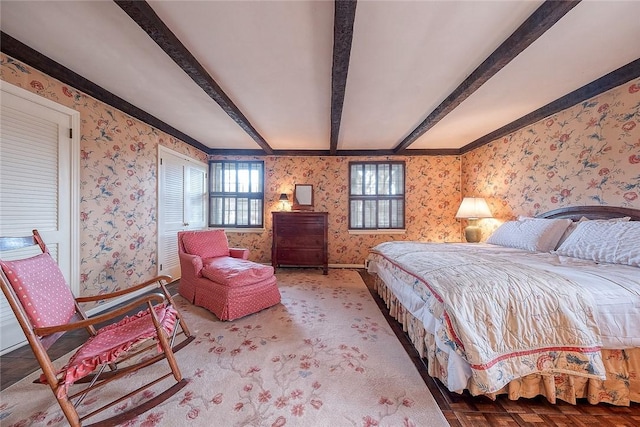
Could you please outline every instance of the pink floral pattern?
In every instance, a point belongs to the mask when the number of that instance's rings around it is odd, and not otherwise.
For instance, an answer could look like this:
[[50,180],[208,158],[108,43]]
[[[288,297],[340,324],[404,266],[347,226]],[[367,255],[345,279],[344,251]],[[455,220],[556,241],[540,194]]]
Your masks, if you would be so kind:
[[[81,125],[80,160],[80,210],[81,228],[80,232],[81,264],[80,290],[82,295],[94,295],[126,288],[155,276],[157,252],[157,196],[156,191],[157,171],[157,145],[162,145],[203,162],[207,161],[206,154],[111,107],[28,66],[1,53],[0,58],[0,79],[71,108],[80,112]],[[106,280],[100,284],[99,277],[102,272],[106,273]]]
[[[530,216],[557,208],[574,205],[608,205],[640,208],[640,127],[636,125],[640,118],[640,79],[636,79],[522,129],[462,156],[462,194],[486,197],[495,218],[506,220],[519,215]],[[483,220],[484,227],[490,230],[499,224],[495,221]]]
[[[443,426],[448,425],[420,376],[379,310],[357,272],[348,270],[330,270],[328,277],[316,270],[290,270],[278,276],[283,299],[282,304],[233,322],[220,322],[212,314],[177,297],[175,301],[197,339],[176,355],[183,375],[191,381],[176,395],[125,425],[129,426],[192,425],[208,425],[242,426],[339,425],[372,426],[384,425]],[[0,417],[7,426],[26,426],[38,424],[56,426],[64,424],[50,390],[26,380],[2,392]],[[130,377],[132,384],[142,380],[140,372]],[[89,397],[82,406],[89,409],[96,402]],[[133,402],[125,401],[115,411],[127,409]],[[146,397],[151,397],[157,392],[153,388]],[[21,398],[28,392],[30,399]]]

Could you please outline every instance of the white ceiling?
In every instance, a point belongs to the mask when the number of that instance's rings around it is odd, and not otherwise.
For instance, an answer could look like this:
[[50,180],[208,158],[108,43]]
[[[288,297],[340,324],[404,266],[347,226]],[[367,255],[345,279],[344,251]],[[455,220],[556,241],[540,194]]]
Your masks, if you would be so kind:
[[[217,83],[273,150],[330,150],[334,1],[149,1],[150,6]],[[539,1],[361,1],[357,3],[350,60],[337,150],[392,150],[414,129],[543,3]],[[0,1],[2,31],[212,149],[261,149],[260,145],[199,87],[117,4],[111,1]],[[640,58],[640,1],[583,1],[444,118],[410,145],[410,149],[457,149],[633,61]]]

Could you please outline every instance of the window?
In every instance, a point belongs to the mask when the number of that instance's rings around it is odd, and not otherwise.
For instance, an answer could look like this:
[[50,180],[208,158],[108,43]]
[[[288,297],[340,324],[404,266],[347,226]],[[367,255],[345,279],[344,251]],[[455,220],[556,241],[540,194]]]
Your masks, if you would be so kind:
[[349,201],[349,229],[403,229],[405,221],[405,166],[404,162],[398,161],[394,162],[349,162],[349,180],[350,184]]
[[210,169],[210,209],[209,226],[216,227],[263,228],[264,198],[264,163],[260,161],[211,161],[209,165]]

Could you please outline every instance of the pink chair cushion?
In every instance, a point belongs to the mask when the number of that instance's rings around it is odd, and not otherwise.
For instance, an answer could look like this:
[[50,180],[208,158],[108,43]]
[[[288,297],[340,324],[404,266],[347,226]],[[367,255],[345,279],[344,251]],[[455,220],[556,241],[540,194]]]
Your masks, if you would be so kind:
[[204,266],[202,270],[202,275],[211,280],[222,285],[234,287],[249,285],[273,276],[274,272],[273,267],[260,264],[250,261],[242,259],[227,257],[219,257],[204,260]]
[[[71,384],[95,370],[97,366],[116,361],[121,354],[129,350],[134,344],[156,336],[156,330],[148,310],[143,310],[132,316],[126,317],[116,323],[98,330],[96,335],[92,337],[74,354],[66,365],[57,372],[63,376],[63,386],[59,390],[59,397],[63,396]],[[171,306],[161,304],[154,307],[157,316],[161,326],[170,337],[176,323],[177,311]]]
[[45,327],[66,324],[75,313],[75,301],[68,285],[58,266],[49,253],[44,253],[30,258],[13,261],[0,261],[1,266],[14,291],[21,302],[31,323],[36,327]]
[[182,242],[187,253],[205,258],[227,256],[229,256],[229,249],[227,237],[224,230],[208,230],[202,231],[186,232],[182,233]]

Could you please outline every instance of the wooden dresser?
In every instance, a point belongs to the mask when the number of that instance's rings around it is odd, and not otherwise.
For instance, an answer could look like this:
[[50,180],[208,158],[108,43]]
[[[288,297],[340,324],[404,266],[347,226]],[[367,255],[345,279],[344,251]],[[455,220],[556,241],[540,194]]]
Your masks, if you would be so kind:
[[328,212],[310,212],[302,211],[300,212],[273,212],[273,232],[272,255],[272,264],[274,268],[284,265],[291,266],[323,266],[323,274],[328,274]]

